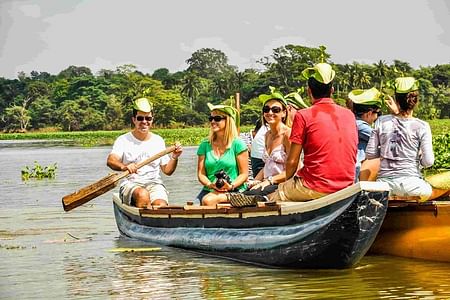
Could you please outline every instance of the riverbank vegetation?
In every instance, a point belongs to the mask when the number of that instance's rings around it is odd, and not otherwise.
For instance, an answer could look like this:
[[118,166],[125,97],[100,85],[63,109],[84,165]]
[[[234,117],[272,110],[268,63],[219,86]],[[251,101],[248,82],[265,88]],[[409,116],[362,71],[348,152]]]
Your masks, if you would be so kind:
[[206,103],[210,102],[214,104],[232,101],[231,97],[238,92],[240,96],[242,124],[253,124],[260,115],[261,104],[256,96],[269,92],[269,86],[274,86],[284,94],[298,90],[306,102],[308,98],[304,89],[306,80],[300,75],[303,69],[321,61],[327,61],[336,69],[335,90],[335,97],[338,103],[344,105],[349,91],[355,88],[368,88],[374,86],[383,91],[392,94],[388,83],[398,76],[415,76],[420,82],[421,102],[416,114],[420,118],[429,120],[450,117],[450,64],[413,68],[409,63],[398,60],[389,63],[381,59],[377,63],[369,64],[355,62],[348,64],[333,63],[332,58],[323,46],[315,48],[298,45],[286,45],[273,50],[271,55],[258,59],[254,62],[258,69],[246,69],[241,71],[235,66],[229,64],[227,55],[219,50],[208,48],[198,49],[186,60],[187,69],[172,73],[166,68],[157,69],[151,74],[144,74],[133,65],[122,65],[113,70],[104,69],[95,74],[86,66],[70,66],[55,75],[39,71],[32,71],[29,75],[21,71],[15,79],[0,78],[0,130],[7,132],[24,132],[43,128],[54,127],[60,130],[69,131],[119,130],[128,127],[131,114],[131,101],[137,97],[148,96],[155,106],[155,127],[176,128],[199,126],[205,126],[209,112]]

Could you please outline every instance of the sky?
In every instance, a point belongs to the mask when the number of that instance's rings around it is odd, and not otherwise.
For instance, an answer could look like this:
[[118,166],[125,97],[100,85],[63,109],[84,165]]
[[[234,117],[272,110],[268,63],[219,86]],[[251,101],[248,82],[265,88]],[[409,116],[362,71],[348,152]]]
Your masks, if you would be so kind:
[[257,60],[272,54],[274,49],[289,44],[311,47],[326,46],[332,62],[342,64],[355,62],[371,64],[383,60],[389,64],[395,59],[407,62],[414,68],[450,63],[450,0],[334,0],[308,1],[300,0],[120,0],[0,0],[0,77],[17,79],[17,74],[22,71],[29,74],[32,70],[57,74],[71,65],[88,67],[95,73],[102,69],[114,70],[123,64],[134,64],[140,72],[152,74],[157,68],[166,68],[173,73],[187,68],[186,60],[196,51],[202,48],[214,48],[225,53],[231,65],[235,65],[242,71],[247,68],[262,69]]

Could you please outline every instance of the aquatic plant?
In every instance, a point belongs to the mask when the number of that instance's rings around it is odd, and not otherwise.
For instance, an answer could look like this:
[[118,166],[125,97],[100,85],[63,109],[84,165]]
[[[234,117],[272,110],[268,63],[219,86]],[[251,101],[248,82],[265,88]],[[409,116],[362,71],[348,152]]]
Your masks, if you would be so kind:
[[36,160],[33,167],[31,169],[29,166],[25,166],[21,171],[21,175],[22,181],[26,181],[30,179],[34,179],[41,180],[45,178],[52,179],[56,177],[57,164],[55,163],[51,165],[44,167],[40,165]]

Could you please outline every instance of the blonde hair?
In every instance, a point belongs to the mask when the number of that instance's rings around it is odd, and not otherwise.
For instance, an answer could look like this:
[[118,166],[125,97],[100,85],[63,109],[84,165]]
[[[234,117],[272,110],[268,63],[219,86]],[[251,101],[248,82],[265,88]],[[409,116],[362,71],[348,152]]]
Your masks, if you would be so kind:
[[[226,114],[221,111],[217,110],[212,110],[219,113],[218,114],[218,115],[226,117],[225,122],[225,129],[224,136],[226,144],[226,149],[230,148],[234,139],[238,137],[238,133],[236,125],[234,120],[230,115]],[[210,129],[208,139],[212,146],[213,142],[216,138],[216,133],[211,130],[211,127]]]

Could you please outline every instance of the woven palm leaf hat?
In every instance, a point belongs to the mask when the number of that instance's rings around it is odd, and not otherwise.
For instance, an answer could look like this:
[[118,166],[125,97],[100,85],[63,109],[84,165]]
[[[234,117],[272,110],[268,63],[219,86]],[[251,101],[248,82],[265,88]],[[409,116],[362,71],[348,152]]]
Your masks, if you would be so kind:
[[319,82],[325,84],[332,82],[335,77],[335,72],[332,68],[328,63],[319,63],[311,67],[307,68],[302,71],[302,75],[305,79],[309,79],[311,76]]
[[146,98],[139,98],[133,101],[133,108],[139,111],[145,112],[147,113],[152,111],[153,109],[153,104]]
[[396,78],[393,85],[395,90],[395,93],[404,94],[402,93],[407,93],[418,90],[419,88],[419,82],[413,77],[400,77]]
[[258,97],[258,99],[263,103],[263,107],[269,100],[277,100],[281,102],[284,106],[285,107],[288,105],[287,101],[282,94],[278,91],[277,91],[275,87],[269,86],[270,94],[260,94]]
[[210,103],[207,103],[207,105],[210,110],[210,111],[217,110],[228,115],[234,120],[237,127],[241,126],[240,125],[240,118],[239,113],[234,107],[226,105],[218,104],[219,105],[214,105]]
[[286,99],[287,103],[292,105],[293,106],[297,109],[305,108],[309,107],[304,101],[300,95],[300,93],[299,95],[300,89],[295,92],[292,92],[285,95],[284,98]]
[[383,101],[382,102],[383,95],[379,90],[374,87],[370,88],[372,89],[356,89],[351,91],[348,95],[349,99],[354,103],[356,104],[367,105],[375,105],[381,108]]

